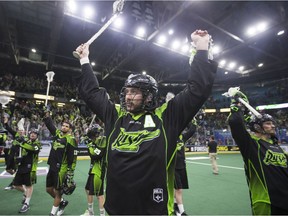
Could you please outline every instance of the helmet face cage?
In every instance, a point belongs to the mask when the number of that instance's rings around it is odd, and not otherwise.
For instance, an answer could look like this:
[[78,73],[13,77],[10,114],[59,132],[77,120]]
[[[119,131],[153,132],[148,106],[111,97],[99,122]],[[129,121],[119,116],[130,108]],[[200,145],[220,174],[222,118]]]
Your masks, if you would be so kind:
[[33,133],[37,135],[38,137],[39,133],[38,130],[34,128],[31,128],[29,132],[29,137],[31,134],[32,133]]
[[[125,99],[126,95],[125,90],[128,87],[138,88],[141,90],[143,97],[142,105],[139,110],[145,110],[150,111],[156,108],[157,107],[157,103],[158,85],[155,79],[149,75],[137,74],[131,74],[127,79],[124,86],[121,91],[120,96],[120,102],[122,109],[126,110],[126,104]],[[145,102],[148,97],[149,99],[145,104]]]
[[102,130],[101,126],[97,124],[96,124],[92,125],[92,126],[88,128],[87,136],[91,139],[94,137],[98,137],[100,134]]
[[256,132],[262,132],[260,131],[261,129],[263,133],[263,123],[268,121],[272,121],[275,125],[275,121],[271,115],[267,114],[263,114],[261,118],[257,118],[257,117],[253,115],[251,119],[251,120],[248,125],[251,131]]

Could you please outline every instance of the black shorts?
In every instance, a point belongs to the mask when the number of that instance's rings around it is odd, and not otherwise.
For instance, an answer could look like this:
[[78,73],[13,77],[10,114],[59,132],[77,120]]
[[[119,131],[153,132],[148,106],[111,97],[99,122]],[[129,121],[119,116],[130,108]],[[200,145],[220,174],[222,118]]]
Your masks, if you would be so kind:
[[62,188],[62,187],[64,180],[66,172],[57,172],[49,170],[49,171],[46,178],[46,187],[52,187],[57,190],[61,190]]
[[89,191],[89,195],[93,195],[100,196],[104,194],[103,185],[103,180],[98,177],[98,176],[93,174],[89,174],[89,176],[86,183],[85,189],[88,191]]
[[36,177],[36,172],[34,171],[27,173],[21,173],[17,172],[14,179],[14,183],[12,183],[16,186],[22,186],[20,185],[30,186],[34,184],[36,184],[37,176]]
[[174,185],[174,189],[189,189],[187,174],[186,168],[182,169],[175,169],[175,176]]

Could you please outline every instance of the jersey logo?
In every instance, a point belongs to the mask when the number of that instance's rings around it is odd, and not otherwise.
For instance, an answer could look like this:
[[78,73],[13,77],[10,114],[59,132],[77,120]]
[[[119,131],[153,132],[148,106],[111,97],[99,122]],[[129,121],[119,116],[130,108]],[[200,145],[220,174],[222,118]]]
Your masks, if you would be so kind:
[[145,118],[144,128],[155,127],[156,127],[156,126],[151,116],[152,115],[146,115]]
[[280,166],[286,168],[287,166],[287,161],[286,156],[282,153],[274,152],[270,150],[269,150],[267,151],[266,152],[265,156],[264,160],[263,160],[266,165],[271,165],[269,164],[276,166]]
[[54,142],[53,145],[53,149],[56,150],[59,148],[65,148],[65,145],[62,144],[58,142]]
[[120,132],[117,138],[116,139],[112,144],[112,150],[117,150],[123,152],[138,152],[140,146],[143,142],[152,140],[160,136],[160,130],[158,129],[154,131],[142,130],[143,131],[130,132],[126,132],[124,128],[120,128]]
[[161,188],[156,188],[154,189],[153,190],[153,200],[158,203],[163,202],[163,189]]

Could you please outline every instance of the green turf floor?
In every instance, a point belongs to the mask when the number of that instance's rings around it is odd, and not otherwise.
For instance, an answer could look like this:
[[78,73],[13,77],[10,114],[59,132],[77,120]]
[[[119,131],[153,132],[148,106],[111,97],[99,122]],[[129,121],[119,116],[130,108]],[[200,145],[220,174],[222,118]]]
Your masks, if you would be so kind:
[[[244,174],[242,158],[239,154],[222,154],[218,155],[219,175],[213,175],[211,165],[207,155],[191,155],[187,156],[187,169],[190,189],[184,191],[183,199],[186,212],[190,215],[251,215],[248,189]],[[65,196],[69,200],[69,204],[65,210],[64,215],[81,215],[87,207],[86,196],[84,191],[89,165],[89,160],[79,160],[76,168],[75,179],[77,183],[77,187],[74,193],[70,196]],[[34,188],[34,192],[30,203],[31,209],[25,215],[49,215],[52,206],[53,200],[45,191],[45,176],[38,176],[38,181]],[[0,215],[19,215],[18,212],[21,206],[20,202],[22,197],[21,193],[15,190],[5,191],[4,188],[11,182],[12,178],[0,178]],[[98,213],[98,204],[96,198],[94,203],[95,214]],[[46,167],[46,161],[39,163],[39,167]],[[0,174],[4,169],[4,164],[0,162]]]

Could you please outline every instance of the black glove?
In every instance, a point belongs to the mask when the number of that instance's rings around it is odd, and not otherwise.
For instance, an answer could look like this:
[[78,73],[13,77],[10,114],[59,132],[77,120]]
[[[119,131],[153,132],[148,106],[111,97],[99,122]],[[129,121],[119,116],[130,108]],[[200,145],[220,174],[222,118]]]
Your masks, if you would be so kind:
[[66,175],[65,182],[66,180],[66,184],[69,188],[70,187],[72,186],[74,181],[73,182],[74,175],[74,171],[70,168],[68,168]]
[[21,157],[16,157],[16,164],[21,164],[23,158]]
[[240,108],[242,111],[246,111],[247,108],[240,102],[239,98],[243,99],[245,102],[249,103],[248,99],[246,95],[240,91],[238,92],[237,92],[235,96],[232,98],[230,107],[231,111],[237,112]]

